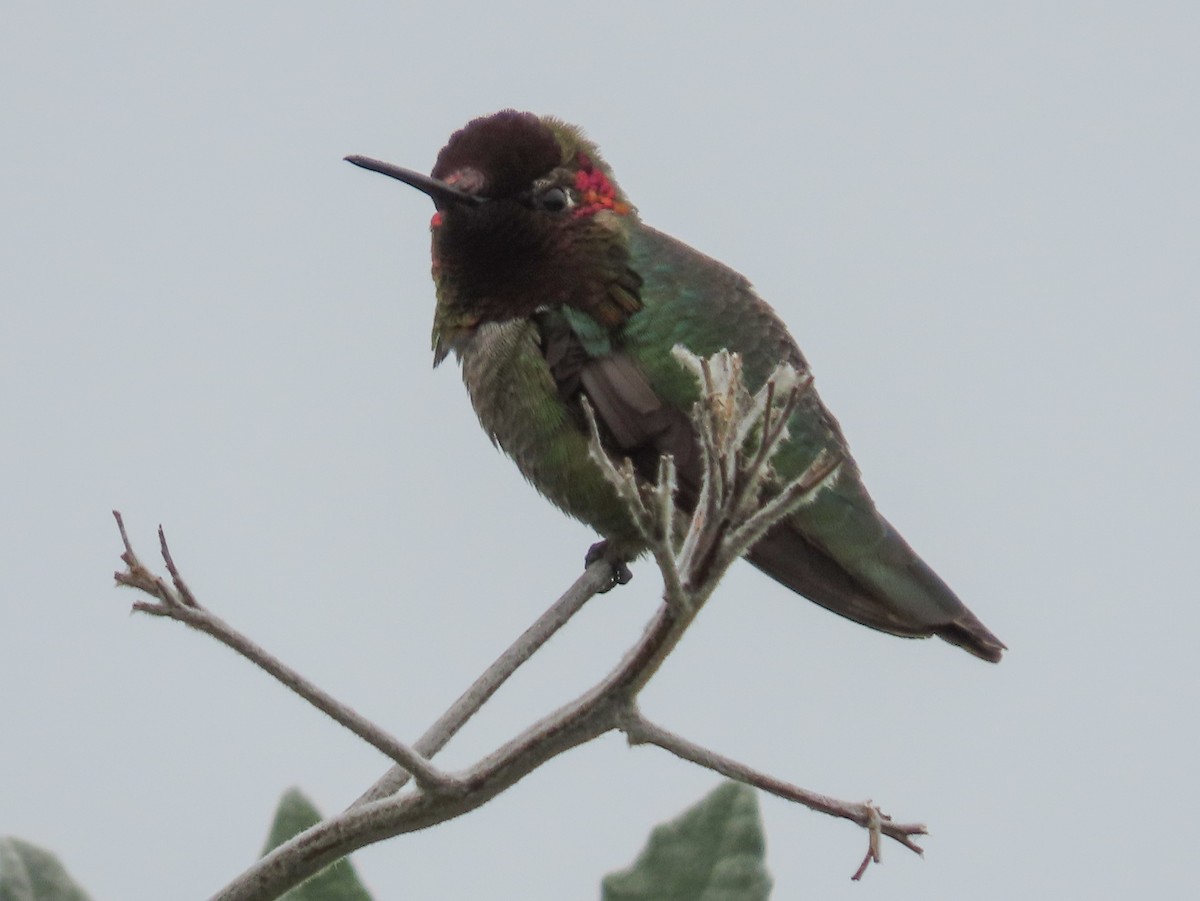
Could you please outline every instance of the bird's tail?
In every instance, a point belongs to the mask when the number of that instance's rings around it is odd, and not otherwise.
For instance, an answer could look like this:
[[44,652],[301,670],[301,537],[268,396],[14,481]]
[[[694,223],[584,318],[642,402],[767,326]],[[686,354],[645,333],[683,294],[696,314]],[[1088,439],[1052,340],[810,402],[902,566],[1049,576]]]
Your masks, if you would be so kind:
[[897,604],[886,593],[850,571],[821,548],[805,538],[792,522],[785,520],[766,534],[747,554],[747,559],[765,573],[792,590],[838,614],[877,630],[904,637],[927,637],[936,635],[984,660],[998,663],[1006,646],[958,599],[938,576],[889,528],[890,557],[901,551],[907,559],[900,574],[907,583],[917,582],[937,602],[921,606],[919,611],[908,605]]

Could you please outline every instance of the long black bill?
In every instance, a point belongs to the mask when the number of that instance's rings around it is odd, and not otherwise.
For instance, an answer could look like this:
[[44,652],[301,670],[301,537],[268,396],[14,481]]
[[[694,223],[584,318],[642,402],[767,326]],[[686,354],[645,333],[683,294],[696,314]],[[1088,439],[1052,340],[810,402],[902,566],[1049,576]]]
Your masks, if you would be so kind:
[[483,203],[485,199],[465,192],[444,182],[421,173],[368,157],[360,155],[349,155],[343,159],[365,169],[380,173],[400,181],[428,195],[439,208],[442,204],[476,205]]

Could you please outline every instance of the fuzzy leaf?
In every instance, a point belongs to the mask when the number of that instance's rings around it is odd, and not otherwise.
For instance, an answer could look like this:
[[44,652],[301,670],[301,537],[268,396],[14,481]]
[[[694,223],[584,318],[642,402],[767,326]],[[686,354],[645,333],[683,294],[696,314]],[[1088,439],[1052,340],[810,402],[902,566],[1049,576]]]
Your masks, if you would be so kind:
[[29,843],[13,837],[2,837],[0,841],[0,901],[90,901],[89,896],[72,880],[55,855]]
[[602,901],[765,901],[770,895],[771,880],[765,866],[765,841],[755,793],[752,788],[735,782],[725,782],[694,806],[673,820],[655,828],[641,854],[630,869],[607,875],[603,882]]
[[[281,901],[371,901],[371,896],[359,880],[349,859],[343,858],[320,872],[296,888],[281,896]],[[296,788],[290,788],[282,797],[262,853],[263,855],[321,820],[320,811]]]

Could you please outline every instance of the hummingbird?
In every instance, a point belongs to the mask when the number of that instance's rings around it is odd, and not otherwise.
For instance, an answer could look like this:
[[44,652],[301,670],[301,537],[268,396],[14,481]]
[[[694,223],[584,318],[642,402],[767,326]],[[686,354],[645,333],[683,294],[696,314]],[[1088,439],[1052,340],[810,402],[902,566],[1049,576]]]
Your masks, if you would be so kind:
[[[474,409],[486,433],[538,491],[563,511],[594,528],[605,540],[594,548],[618,566],[619,582],[629,578],[624,564],[646,549],[624,505],[589,455],[590,430],[582,406],[588,400],[613,458],[631,460],[640,477],[653,482],[662,454],[674,455],[683,503],[696,497],[702,472],[698,441],[688,413],[700,395],[697,383],[671,351],[680,344],[701,358],[725,349],[740,355],[748,389],[755,392],[782,361],[805,374],[810,367],[780,318],[741,274],[644,223],[595,146],[579,128],[556,118],[508,109],[473,120],[449,138],[428,175],[367,157],[347,156],[347,161],[401,181],[432,198],[432,273],[436,294],[432,341],[434,366],[455,353]],[[875,509],[837,421],[810,388],[788,422],[788,439],[774,460],[779,485],[799,475],[822,452],[839,455],[843,463],[810,501],[766,533],[745,555],[749,562],[793,591],[850,620],[899,637],[940,637],[987,661],[998,662],[1005,647]]]

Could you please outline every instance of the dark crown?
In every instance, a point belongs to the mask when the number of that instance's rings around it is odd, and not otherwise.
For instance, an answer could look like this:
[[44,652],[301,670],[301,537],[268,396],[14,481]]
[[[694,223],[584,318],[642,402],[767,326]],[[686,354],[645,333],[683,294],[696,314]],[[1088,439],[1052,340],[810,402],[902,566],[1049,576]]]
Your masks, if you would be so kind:
[[475,119],[453,134],[439,154],[431,175],[442,180],[456,172],[468,169],[475,170],[484,180],[479,194],[493,198],[511,197],[528,189],[534,181],[562,164],[562,149],[553,132],[535,114],[508,109],[488,116]]

